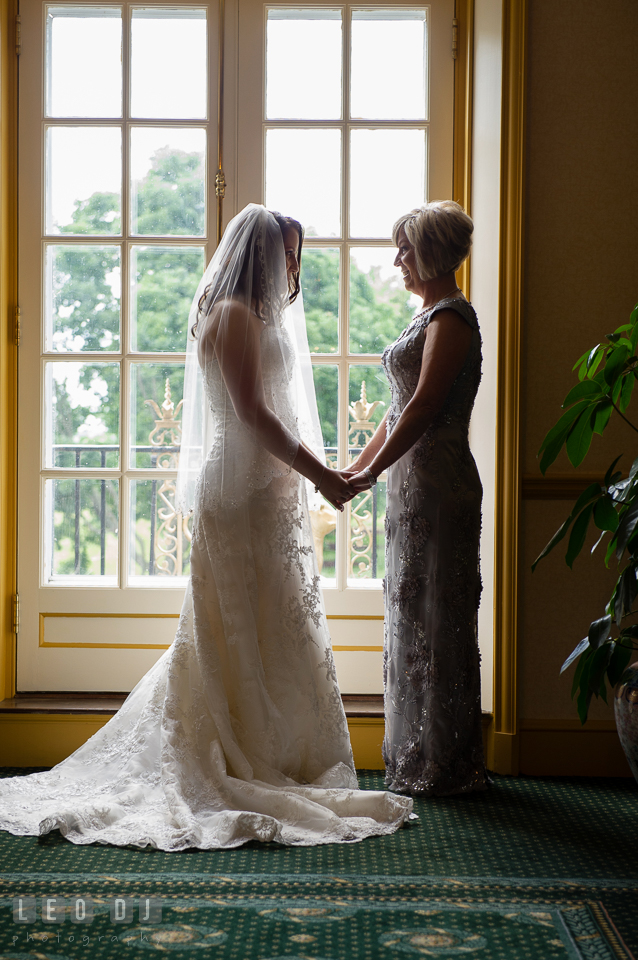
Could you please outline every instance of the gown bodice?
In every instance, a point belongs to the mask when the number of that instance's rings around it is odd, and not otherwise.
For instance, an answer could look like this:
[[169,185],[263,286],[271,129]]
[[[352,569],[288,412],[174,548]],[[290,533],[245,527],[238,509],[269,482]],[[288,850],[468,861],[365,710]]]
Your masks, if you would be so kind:
[[411,322],[394,343],[388,346],[384,352],[382,362],[391,387],[391,402],[387,424],[388,435],[391,433],[402,411],[415,393],[421,370],[423,351],[429,324],[439,310],[451,308],[460,313],[473,329],[473,335],[466,360],[432,426],[444,424],[455,424],[467,431],[481,376],[481,339],[475,312],[471,304],[461,298],[446,298],[431,308],[417,313]]

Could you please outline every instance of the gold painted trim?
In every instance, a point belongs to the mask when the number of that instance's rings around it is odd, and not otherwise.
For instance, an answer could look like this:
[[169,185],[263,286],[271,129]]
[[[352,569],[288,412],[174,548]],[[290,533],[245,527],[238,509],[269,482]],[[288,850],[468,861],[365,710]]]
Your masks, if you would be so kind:
[[[44,648],[103,649],[127,649],[148,650],[152,649],[165,650],[169,648],[171,644],[139,644],[97,643],[50,642],[44,640],[45,618],[88,618],[107,619],[179,619],[179,614],[119,613],[112,613],[104,614],[92,612],[88,613],[76,612],[40,612],[39,617],[39,647]],[[339,652],[383,652],[383,645],[333,645],[332,650]],[[332,615],[327,619],[362,620],[383,620],[383,616],[342,616]]]
[[76,612],[42,612],[38,615],[42,618],[100,618],[108,619],[115,618],[138,619],[162,619],[169,618],[178,619],[181,614],[173,613],[114,613]]
[[[474,0],[455,0],[454,15],[456,23],[457,53],[454,63],[454,110],[453,133],[453,198],[471,215],[472,152],[473,96]],[[471,256],[461,266],[456,275],[457,283],[469,300],[470,294],[470,278]]]
[[13,598],[16,593],[17,517],[17,349],[14,325],[18,305],[17,300],[17,117],[18,61],[16,54],[16,17],[18,13],[18,0],[0,0],[0,545],[0,695],[4,698],[13,697],[16,687],[16,637],[12,622]]
[[503,0],[503,61],[502,84],[500,233],[499,270],[499,317],[497,375],[494,605],[494,718],[488,743],[488,766],[499,773],[516,774],[518,769],[517,690],[517,610],[520,495],[520,357],[523,255],[523,216],[527,0]]
[[357,620],[380,621],[384,621],[384,615],[326,615],[326,620]]
[[333,645],[331,650],[338,652],[383,652],[383,645]]
[[108,649],[132,649],[147,650],[152,649],[167,650],[171,644],[137,644],[52,642],[45,641],[44,634],[45,618],[78,618],[119,619],[179,619],[179,614],[121,613],[112,613],[104,614],[92,612],[88,613],[74,612],[69,613],[59,612],[40,612],[39,617],[39,648]]

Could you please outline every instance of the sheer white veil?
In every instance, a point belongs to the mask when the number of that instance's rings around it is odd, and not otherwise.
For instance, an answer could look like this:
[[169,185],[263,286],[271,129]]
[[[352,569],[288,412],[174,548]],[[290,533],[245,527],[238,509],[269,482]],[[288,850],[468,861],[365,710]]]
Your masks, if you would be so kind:
[[[290,437],[303,442],[323,463],[324,451],[316,400],[301,291],[292,305],[289,301],[284,245],[281,230],[274,216],[263,205],[249,204],[230,222],[198,286],[189,314],[182,417],[182,433],[175,506],[185,515],[193,509],[198,479],[207,456],[217,458],[220,502],[235,503],[253,488],[265,486],[272,477],[289,472],[297,444],[279,459],[263,448],[258,434],[238,424],[227,391],[205,396],[204,382],[206,365],[217,362],[211,330],[220,331],[230,322],[231,306],[243,305],[248,313],[257,313],[264,325],[260,340],[264,389],[267,405],[276,413]],[[318,499],[311,485],[307,487],[314,507]],[[233,330],[226,327],[226,334],[233,336]],[[246,336],[238,326],[238,336]]]

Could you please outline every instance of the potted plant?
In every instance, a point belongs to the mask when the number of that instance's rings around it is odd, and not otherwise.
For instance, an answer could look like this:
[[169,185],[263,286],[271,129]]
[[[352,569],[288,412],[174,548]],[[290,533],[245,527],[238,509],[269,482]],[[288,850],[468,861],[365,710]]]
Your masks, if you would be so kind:
[[[577,499],[569,515],[533,564],[533,568],[569,535],[565,559],[570,568],[584,546],[591,523],[601,532],[592,552],[600,548],[607,566],[614,560],[620,565],[620,572],[603,616],[591,623],[587,636],[580,641],[562,666],[561,673],[577,661],[571,695],[577,697],[577,708],[581,723],[585,723],[592,696],[600,697],[607,703],[607,683],[616,690],[615,711],[618,732],[633,773],[638,781],[638,661],[629,667],[633,653],[638,650],[638,609],[634,609],[638,591],[638,455],[634,460],[627,476],[616,469],[620,456],[608,468],[603,481],[590,484]],[[622,418],[628,429],[638,435],[638,427],[627,414],[638,373],[638,304],[632,312],[628,323],[621,326],[581,357],[574,366],[579,379],[562,404],[565,411],[554,427],[548,432],[539,451],[543,475],[565,445],[568,458],[574,467],[579,467],[589,450],[594,434],[602,435],[613,415]]]

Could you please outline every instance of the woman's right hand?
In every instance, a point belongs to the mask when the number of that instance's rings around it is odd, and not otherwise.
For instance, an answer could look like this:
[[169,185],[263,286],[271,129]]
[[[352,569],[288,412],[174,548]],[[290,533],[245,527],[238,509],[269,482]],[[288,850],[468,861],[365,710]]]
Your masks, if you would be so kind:
[[326,468],[320,483],[319,491],[332,506],[341,511],[343,510],[343,505],[351,500],[355,494],[348,481],[341,471]]

